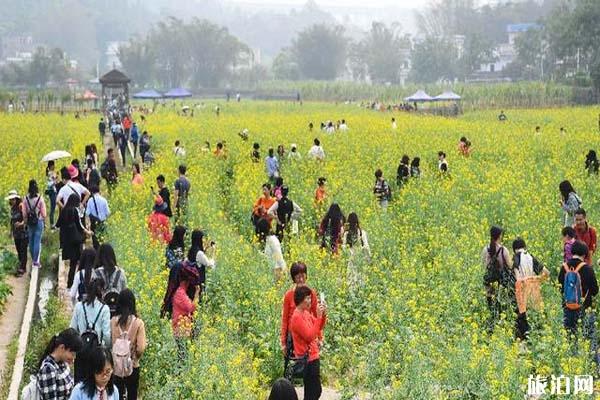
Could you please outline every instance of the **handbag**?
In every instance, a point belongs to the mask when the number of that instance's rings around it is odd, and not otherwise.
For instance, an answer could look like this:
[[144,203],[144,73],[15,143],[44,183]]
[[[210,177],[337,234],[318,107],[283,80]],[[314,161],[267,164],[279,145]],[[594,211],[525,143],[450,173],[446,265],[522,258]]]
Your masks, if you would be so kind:
[[305,369],[308,363],[308,350],[307,353],[300,357],[289,357],[284,373],[284,378],[291,382],[292,380],[304,378]]

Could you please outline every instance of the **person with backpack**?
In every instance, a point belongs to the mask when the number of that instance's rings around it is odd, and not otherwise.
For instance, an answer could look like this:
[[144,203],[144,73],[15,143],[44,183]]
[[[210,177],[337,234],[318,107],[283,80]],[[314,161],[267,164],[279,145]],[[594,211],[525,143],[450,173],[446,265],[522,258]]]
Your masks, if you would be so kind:
[[564,213],[563,226],[572,226],[574,222],[575,213],[582,205],[582,201],[580,197],[576,192],[569,180],[563,180],[559,185],[560,195],[561,193],[560,206]]
[[339,246],[343,237],[345,218],[338,203],[332,203],[327,212],[321,221],[318,232],[319,236],[321,236],[321,249],[329,248],[333,254],[337,254]]
[[136,300],[132,291],[128,289],[124,289],[119,295],[117,305],[117,313],[111,320],[112,352],[114,364],[114,381],[119,391],[119,399],[137,400],[140,375],[140,360],[146,348],[146,335],[144,322],[138,315],[136,309]]
[[409,167],[410,159],[408,155],[404,155],[402,158],[397,170],[397,176],[396,178],[397,182],[397,186],[401,188],[402,187],[407,183],[410,176],[410,169]]
[[117,307],[117,300],[120,292],[127,287],[127,282],[125,273],[123,269],[117,266],[115,253],[113,247],[108,243],[103,243],[98,250],[97,260],[92,279],[96,279],[100,278],[105,283],[102,292],[102,299],[105,304],[109,306],[111,317],[115,315]]
[[183,225],[179,225],[174,228],[172,237],[165,251],[166,264],[167,268],[171,269],[176,263],[185,261],[185,238],[187,230]]
[[[42,355],[38,365],[38,371],[31,383],[35,383],[35,387],[26,387],[23,393],[30,393],[22,397],[23,399],[58,400],[68,400],[75,385],[75,383],[71,375],[69,365],[73,363],[77,355],[81,350],[83,346],[82,340],[78,332],[72,328],[68,328],[53,336],[47,345]],[[34,396],[36,392],[39,397]]]
[[93,248],[89,248],[82,251],[77,273],[75,274],[73,284],[70,290],[70,295],[73,306],[79,301],[84,301],[86,298],[86,290],[92,278],[97,255],[95,250]]
[[588,223],[585,209],[579,208],[575,213],[575,224],[572,226],[575,230],[576,235],[576,239],[586,244],[588,248],[588,254],[585,259],[585,260],[588,265],[592,265],[593,256],[595,252],[597,244],[597,236],[596,229]]
[[[505,291],[514,288],[513,261],[507,248],[502,245],[503,229],[497,226],[490,227],[490,242],[482,250],[481,257],[485,272],[483,280],[484,286],[486,290],[486,300],[490,314],[490,326],[494,323],[501,310],[506,305],[504,300],[513,298],[512,294]],[[505,294],[503,301],[498,298],[500,294]],[[504,289],[500,293],[500,288]]]
[[386,181],[383,176],[383,173],[381,169],[376,169],[375,176],[376,180],[374,185],[373,192],[375,196],[378,201],[381,208],[386,209],[389,201],[390,201],[392,196],[391,193],[391,189]]
[[95,185],[90,187],[91,196],[87,204],[85,213],[89,220],[91,232],[93,232],[92,239],[94,249],[98,250],[100,243],[103,242],[104,236],[106,229],[106,221],[110,215],[110,211],[107,200],[101,195],[99,186]]
[[304,388],[304,400],[316,400],[320,398],[322,390],[320,372],[320,358],[319,339],[322,334],[326,321],[327,309],[326,305],[321,302],[317,305],[316,317],[310,312],[312,305],[312,292],[310,288],[306,286],[300,286],[295,289],[294,294],[294,302],[296,306],[290,321],[290,329],[292,336],[294,352],[294,356],[303,360],[304,367],[302,372]]
[[86,376],[88,364],[88,355],[95,347],[100,346],[110,347],[111,343],[110,320],[110,308],[101,301],[104,282],[100,279],[92,279],[89,285],[86,289],[86,297],[84,301],[79,301],[75,306],[71,320],[70,327],[76,330],[81,336],[83,343],[83,347],[81,352],[75,361],[75,383],[79,382]]
[[18,277],[22,276],[26,271],[27,260],[28,238],[27,226],[24,220],[24,212],[21,199],[16,190],[11,190],[5,200],[9,201],[10,211],[10,231],[13,238],[18,257],[19,263],[17,268],[15,274]]
[[185,165],[181,164],[178,168],[179,175],[178,179],[174,182],[174,200],[176,211],[176,219],[179,223],[180,218],[186,215],[189,194],[191,186],[190,182],[186,176],[187,169]]
[[276,219],[276,234],[280,242],[283,241],[284,233],[287,227],[291,225],[292,219],[297,220],[298,216],[302,213],[302,209],[294,202],[288,198],[289,189],[287,186],[283,186],[281,192],[281,198],[269,208],[267,214]]
[[191,245],[188,253],[186,262],[190,265],[196,267],[199,274],[199,278],[197,283],[200,287],[199,297],[201,296],[206,282],[206,269],[209,268],[214,269],[216,265],[215,256],[216,246],[212,240],[205,252],[204,237],[204,232],[200,230],[193,230],[191,237]]
[[39,189],[36,180],[30,180],[29,182],[28,193],[22,204],[23,208],[23,221],[27,227],[28,241],[33,267],[40,267],[41,244],[44,227],[44,223],[46,216],[46,208],[44,199],[39,193]]
[[63,260],[69,260],[69,269],[67,287],[71,288],[78,262],[80,258],[83,245],[85,239],[85,235],[90,235],[94,234],[82,224],[79,213],[80,197],[73,193],[68,199],[66,205],[61,210],[59,217],[56,223],[56,227],[60,229],[59,233],[60,245],[62,252],[62,256]]
[[517,307],[516,310],[517,315],[516,324],[516,337],[522,340],[526,340],[530,329],[527,319],[526,307],[528,298],[535,294],[536,299],[541,299],[540,284],[540,280],[535,278],[541,275],[547,277],[549,274],[548,270],[533,256],[527,250],[525,240],[518,238],[513,241],[512,246],[514,254],[513,261],[513,266],[515,281],[515,291]]
[[[284,367],[284,371],[286,370],[290,360],[293,356],[293,342],[291,332],[289,328],[292,317],[296,308],[294,300],[294,293],[297,287],[306,286],[307,274],[307,265],[303,262],[299,261],[293,263],[290,269],[290,273],[293,284],[292,288],[287,291],[284,296],[283,301],[280,335],[281,347],[285,360]],[[311,306],[310,311],[313,316],[317,317],[317,294],[315,290],[311,288]],[[320,337],[322,340],[322,332]]]
[[572,258],[562,265],[558,277],[558,281],[561,286],[561,291],[563,298],[564,327],[574,335],[577,328],[577,323],[580,317],[587,329],[592,328],[595,321],[595,317],[592,312],[593,301],[593,297],[598,294],[598,285],[595,273],[592,267],[585,262],[588,252],[586,244],[580,241],[576,241],[572,247]]
[[279,282],[283,276],[283,272],[287,267],[282,252],[281,243],[276,235],[271,230],[271,225],[268,220],[261,218],[257,224],[258,235],[261,243],[264,243],[264,253],[274,274],[275,282]]
[[89,353],[89,367],[83,377],[83,380],[76,385],[71,395],[70,400],[119,400],[119,391],[114,383],[113,373],[114,365],[112,353],[107,348],[100,346],[95,346]]
[[70,180],[59,190],[57,197],[57,203],[60,208],[64,208],[69,197],[74,194],[78,196],[80,204],[86,204],[88,198],[90,194],[89,190],[79,182],[78,178],[79,176],[79,171],[74,165],[69,165],[67,169]]

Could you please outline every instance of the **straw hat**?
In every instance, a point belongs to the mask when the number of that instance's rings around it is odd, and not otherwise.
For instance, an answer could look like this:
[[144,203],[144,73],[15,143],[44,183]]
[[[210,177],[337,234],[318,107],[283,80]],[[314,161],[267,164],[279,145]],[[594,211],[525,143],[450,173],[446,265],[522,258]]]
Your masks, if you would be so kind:
[[19,199],[21,198],[17,192],[16,190],[10,190],[7,197],[5,197],[5,201],[6,199],[7,201],[13,199]]

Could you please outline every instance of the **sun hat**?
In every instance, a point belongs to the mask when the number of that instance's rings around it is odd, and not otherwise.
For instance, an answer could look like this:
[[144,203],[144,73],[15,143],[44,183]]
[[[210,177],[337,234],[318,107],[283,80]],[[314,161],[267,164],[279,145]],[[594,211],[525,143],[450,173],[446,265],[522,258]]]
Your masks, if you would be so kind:
[[292,143],[291,146],[291,148],[297,148],[297,145],[294,143]]
[[16,198],[20,199],[21,198],[17,192],[16,190],[10,190],[7,197],[5,197],[5,200],[18,199]]
[[158,212],[161,212],[167,209],[167,204],[166,204],[161,196],[156,196],[155,201],[154,210]]
[[67,169],[69,175],[71,179],[73,179],[77,178],[79,174],[79,170],[74,166],[73,165],[69,165]]

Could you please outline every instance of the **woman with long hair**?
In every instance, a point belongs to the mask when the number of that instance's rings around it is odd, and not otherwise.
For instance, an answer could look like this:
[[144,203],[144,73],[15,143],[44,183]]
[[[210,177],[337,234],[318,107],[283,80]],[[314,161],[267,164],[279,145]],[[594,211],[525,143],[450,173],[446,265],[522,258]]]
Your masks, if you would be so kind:
[[586,156],[585,164],[585,168],[587,171],[589,176],[593,174],[598,175],[600,166],[600,161],[599,161],[595,150],[589,150],[589,151]]
[[93,279],[101,278],[104,283],[103,292],[102,290],[103,301],[109,306],[112,317],[116,313],[118,294],[127,287],[127,281],[125,271],[117,265],[116,256],[113,247],[108,243],[103,243],[99,248],[97,253],[96,266],[93,276]]
[[92,278],[97,255],[95,250],[92,248],[87,248],[82,251],[77,272],[74,277],[73,285],[71,286],[70,295],[73,305],[74,305],[79,301],[84,301],[86,298],[86,289]]
[[21,276],[26,272],[27,256],[28,238],[27,227],[24,221],[23,210],[21,198],[18,194],[16,190],[11,190],[5,199],[9,202],[10,210],[10,229],[18,256],[19,263],[15,273],[17,277]]
[[114,383],[113,374],[114,364],[111,352],[106,347],[98,346],[90,351],[88,357],[89,367],[81,383],[77,384],[72,393],[70,400],[119,400],[119,392]]
[[69,365],[74,362],[77,353],[81,351],[83,344],[80,335],[76,330],[69,328],[53,336],[44,351],[39,361],[37,377],[37,386],[41,399],[68,400],[75,385],[72,377],[71,377]]
[[[194,314],[196,309],[196,305],[190,298],[199,298],[200,287],[194,284],[199,278],[198,271],[192,267],[178,263],[178,267],[173,267],[179,270],[178,275],[178,286],[173,292],[167,293],[170,298],[166,298],[167,302],[167,308],[171,308],[172,326],[173,332],[178,348],[178,355],[180,360],[184,360],[187,353],[187,341],[192,337],[194,321]],[[194,296],[189,296],[189,289],[194,290]]]
[[166,259],[166,264],[168,268],[172,268],[177,262],[183,262],[185,258],[185,236],[187,231],[185,227],[181,225],[177,225],[174,229],[172,237],[166,249],[165,255]]
[[135,186],[139,186],[143,185],[144,180],[142,175],[141,174],[141,170],[140,165],[137,161],[132,164],[132,185]]
[[338,203],[332,203],[320,224],[319,230],[319,234],[322,238],[321,248],[327,248],[331,249],[332,253],[337,254],[338,250],[343,234],[343,227],[345,220],[345,218]]
[[564,179],[559,185],[559,190],[561,195],[560,202],[561,208],[564,213],[564,226],[572,226],[574,223],[575,212],[581,207],[583,203],[580,197],[576,192],[570,181]]
[[503,229],[497,226],[490,227],[490,242],[482,249],[481,257],[485,272],[484,279],[484,284],[486,291],[486,297],[487,303],[493,318],[499,313],[500,302],[498,300],[496,290],[494,286],[495,283],[506,288],[514,287],[514,282],[511,283],[513,261],[507,248],[502,245]]
[[200,293],[200,297],[206,281],[206,268],[214,268],[216,264],[214,257],[215,253],[215,242],[210,242],[207,250],[205,250],[204,241],[204,232],[200,230],[193,230],[191,237],[191,245],[187,257],[188,263],[191,265],[195,265],[199,273],[199,277],[198,284],[201,288]]
[[287,269],[287,266],[282,253],[281,243],[276,235],[272,231],[270,222],[266,219],[262,218],[257,222],[257,230],[260,241],[264,243],[264,253],[268,260],[271,268],[273,271],[275,282],[279,282],[283,276],[283,271]]
[[357,261],[361,259],[361,258],[367,262],[370,262],[371,255],[367,232],[361,228],[358,216],[355,212],[351,212],[348,216],[348,229],[344,231],[342,243],[344,248],[348,249],[350,255],[348,265],[348,279],[351,285],[356,286],[360,280],[360,274],[356,267]]
[[[111,343],[110,318],[110,312],[109,307],[102,302],[102,289],[105,283],[100,279],[92,279],[86,290],[86,300],[80,301],[75,305],[70,325],[70,327],[76,330],[80,335],[89,330],[90,328],[97,333],[98,344],[103,346],[110,347]],[[80,357],[77,358],[75,365],[75,381],[78,382],[85,378],[88,364],[88,349],[84,349]]]
[[86,234],[90,235],[93,233],[86,229],[83,225],[79,214],[80,198],[77,194],[73,193],[69,197],[65,206],[60,213],[56,225],[60,230],[60,241],[62,252],[62,256],[64,260],[69,260],[69,269],[67,287],[71,288],[77,268]]
[[117,315],[111,319],[111,328],[112,342],[115,343],[119,338],[124,337],[130,342],[130,351],[132,366],[132,370],[130,375],[121,377],[119,371],[115,371],[115,383],[119,391],[119,396],[120,400],[125,399],[125,393],[127,393],[127,400],[137,400],[140,374],[140,360],[146,348],[146,337],[144,321],[138,316],[136,308],[136,300],[132,290],[125,289],[119,294],[117,306]]
[[44,223],[46,216],[46,208],[44,199],[39,193],[39,189],[36,180],[30,180],[29,182],[28,193],[22,204],[23,210],[23,216],[26,227],[27,226],[29,249],[34,267],[40,267],[41,243],[44,227]]

